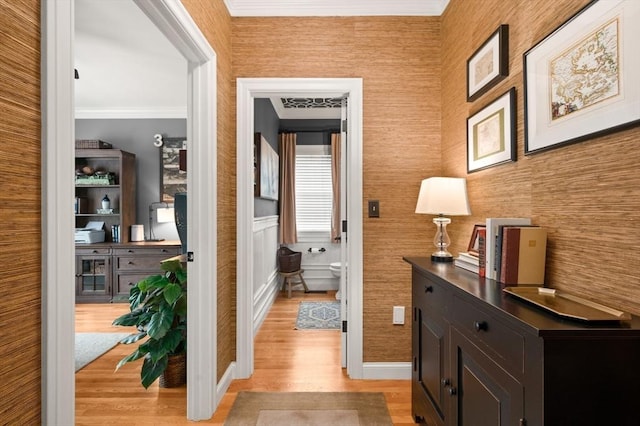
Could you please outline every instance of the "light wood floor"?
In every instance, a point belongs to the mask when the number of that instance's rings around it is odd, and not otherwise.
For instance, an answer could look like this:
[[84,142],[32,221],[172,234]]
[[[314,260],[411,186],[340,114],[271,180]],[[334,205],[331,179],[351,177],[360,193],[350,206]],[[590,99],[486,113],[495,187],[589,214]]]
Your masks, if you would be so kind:
[[[411,413],[411,386],[409,380],[350,380],[340,365],[340,332],[330,330],[293,330],[299,302],[303,300],[335,300],[333,293],[325,294],[295,292],[290,300],[281,294],[275,303],[256,336],[254,374],[250,379],[233,381],[212,419],[198,423],[219,425],[223,423],[239,391],[327,391],[384,392],[390,414],[395,425],[414,425]],[[76,374],[76,425],[180,425],[195,424],[186,420],[186,387],[174,389],[160,389],[156,381],[147,391],[139,383],[140,363],[129,364],[114,373],[114,367],[120,359],[132,351],[132,345],[119,345],[87,366]],[[125,332],[125,328],[111,326],[112,319],[128,310],[127,304],[76,304],[76,332]]]

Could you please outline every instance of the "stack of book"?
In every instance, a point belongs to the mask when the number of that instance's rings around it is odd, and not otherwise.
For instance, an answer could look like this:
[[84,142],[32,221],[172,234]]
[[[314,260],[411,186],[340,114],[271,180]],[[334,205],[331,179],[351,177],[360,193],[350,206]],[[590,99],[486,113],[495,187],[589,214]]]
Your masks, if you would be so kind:
[[529,218],[489,218],[487,222],[486,257],[485,261],[487,277],[508,285],[544,285],[547,235],[546,229],[532,224]]
[[455,266],[459,267],[478,274],[479,272],[479,257],[474,254],[467,252],[461,252],[458,257],[454,259]]

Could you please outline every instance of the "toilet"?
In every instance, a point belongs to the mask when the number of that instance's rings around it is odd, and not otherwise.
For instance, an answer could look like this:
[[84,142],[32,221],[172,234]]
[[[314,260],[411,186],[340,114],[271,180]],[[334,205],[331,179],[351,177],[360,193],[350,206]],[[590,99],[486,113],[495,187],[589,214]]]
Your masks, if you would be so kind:
[[[329,268],[334,277],[338,278],[338,280],[341,276],[341,269],[342,265],[341,262],[332,262],[334,263],[330,263]],[[340,301],[340,288],[336,293],[336,299]],[[349,265],[345,265],[345,271],[348,266]]]

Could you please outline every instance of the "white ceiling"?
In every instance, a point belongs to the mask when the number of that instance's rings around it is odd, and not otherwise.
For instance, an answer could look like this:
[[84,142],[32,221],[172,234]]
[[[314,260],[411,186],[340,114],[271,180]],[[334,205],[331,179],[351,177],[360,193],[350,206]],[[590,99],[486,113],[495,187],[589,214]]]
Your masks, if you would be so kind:
[[361,16],[439,16],[447,6],[449,0],[223,0],[232,17],[233,16]]
[[[76,118],[186,118],[187,88],[187,62],[183,57],[137,6],[133,0],[75,0],[75,65],[80,78],[75,81],[75,96]],[[223,0],[232,16],[379,16],[383,15],[422,16],[440,15],[450,0]],[[277,97],[272,102],[280,118],[339,118],[339,109],[299,108],[283,108]]]

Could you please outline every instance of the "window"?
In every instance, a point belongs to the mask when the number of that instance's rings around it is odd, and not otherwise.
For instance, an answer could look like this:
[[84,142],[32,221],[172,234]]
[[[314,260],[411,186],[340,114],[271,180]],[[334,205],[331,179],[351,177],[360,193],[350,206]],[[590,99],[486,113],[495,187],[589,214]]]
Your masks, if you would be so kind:
[[332,197],[331,155],[327,153],[327,146],[298,146],[296,156],[296,223],[299,242],[329,241],[331,233]]

